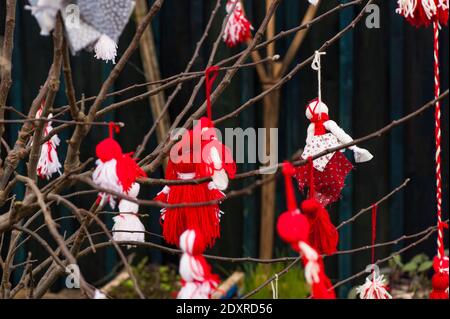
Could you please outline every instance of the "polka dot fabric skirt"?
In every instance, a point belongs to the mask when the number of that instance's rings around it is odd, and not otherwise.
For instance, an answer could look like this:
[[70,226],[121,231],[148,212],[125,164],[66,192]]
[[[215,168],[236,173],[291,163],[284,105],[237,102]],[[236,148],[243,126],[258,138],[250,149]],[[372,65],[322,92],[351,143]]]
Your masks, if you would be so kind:
[[[330,160],[325,168],[322,172],[314,168],[314,176],[315,198],[318,201],[325,207],[330,204],[340,199],[342,189],[345,185],[345,180],[347,175],[353,168],[352,163],[346,158],[344,154],[340,152],[336,152]],[[297,179],[299,188],[302,192],[305,192],[305,188],[309,186],[309,165],[304,165],[297,168],[295,178]]]

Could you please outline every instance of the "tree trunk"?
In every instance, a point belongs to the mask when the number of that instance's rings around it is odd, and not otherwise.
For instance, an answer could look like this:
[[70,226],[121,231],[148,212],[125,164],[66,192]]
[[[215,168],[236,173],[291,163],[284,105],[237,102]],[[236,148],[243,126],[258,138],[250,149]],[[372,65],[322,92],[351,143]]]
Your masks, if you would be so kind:
[[[263,184],[261,191],[261,217],[260,240],[260,258],[268,259],[272,257],[274,238],[274,229],[276,194],[276,180],[271,181]],[[278,143],[278,141],[270,141],[270,128],[278,128],[280,103],[280,90],[275,90],[264,98],[263,103],[263,124],[266,129],[265,155],[269,153],[271,148],[271,143]],[[263,84],[263,90],[267,90],[273,85],[272,82]],[[263,180],[272,177],[271,173],[263,176]]]
[[[152,29],[149,24],[140,41],[140,53],[145,73],[146,79],[149,82],[161,80],[159,67]],[[160,115],[165,104],[166,101],[163,90],[159,93],[149,97],[153,119],[156,120]],[[157,127],[156,131],[158,144],[164,139],[168,132],[170,125],[170,120],[166,112],[162,118]],[[136,24],[139,25],[147,13],[148,9],[146,0],[138,0],[136,3],[135,13],[136,19]],[[148,90],[156,89],[154,85],[148,85]]]

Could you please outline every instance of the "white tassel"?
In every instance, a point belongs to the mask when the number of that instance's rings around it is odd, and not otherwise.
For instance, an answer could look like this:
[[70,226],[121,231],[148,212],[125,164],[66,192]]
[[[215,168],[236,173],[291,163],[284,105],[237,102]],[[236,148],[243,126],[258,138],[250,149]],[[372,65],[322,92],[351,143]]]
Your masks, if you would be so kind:
[[435,1],[436,0],[421,0],[422,6],[427,17],[430,20],[436,15],[437,11],[437,7]]
[[95,47],[95,58],[103,60],[107,62],[111,60],[114,65],[115,63],[115,59],[117,55],[117,44],[109,37],[105,34],[103,34],[99,39],[96,44]]
[[396,13],[400,14],[407,18],[409,17],[413,18],[414,16],[414,11],[416,7],[417,3],[417,0],[398,0],[397,2],[398,4],[398,8],[396,9]]
[[[95,184],[101,187],[118,193],[122,193],[122,189],[119,182],[116,171],[116,161],[117,160],[113,159],[105,163],[98,159],[96,162],[97,166],[93,173],[93,180]],[[100,193],[101,200],[100,205],[103,205],[107,200],[112,208],[115,209],[115,201],[114,196],[104,193]]]
[[211,291],[208,286],[210,286],[203,283],[191,282],[186,282],[182,288],[179,292],[177,296],[177,299],[209,299],[210,291]]
[[359,294],[360,299],[392,299],[392,296],[387,292],[386,287],[386,282],[383,275],[379,275],[375,273],[371,274],[373,275],[367,277],[365,283],[356,289],[357,294]]
[[[58,155],[56,149],[59,145],[60,141],[59,137],[55,134],[46,142],[42,145],[38,162],[37,170],[38,174],[41,178],[45,177],[48,181],[53,174],[57,172],[61,175],[61,171],[60,170],[62,166],[59,160]],[[45,123],[44,133],[43,136],[47,137],[53,129],[51,121]],[[39,118],[42,112],[41,109],[40,112],[38,111],[35,118]],[[52,119],[52,115],[50,112],[48,119]]]

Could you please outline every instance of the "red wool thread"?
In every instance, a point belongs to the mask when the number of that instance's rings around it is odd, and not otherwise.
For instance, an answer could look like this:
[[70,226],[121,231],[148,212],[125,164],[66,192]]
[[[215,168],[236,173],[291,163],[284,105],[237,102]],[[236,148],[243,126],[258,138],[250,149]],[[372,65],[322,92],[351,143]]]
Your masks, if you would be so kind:
[[211,93],[214,82],[218,75],[218,71],[221,69],[217,66],[211,66],[206,69],[205,74],[205,86],[206,90],[207,110],[207,116],[210,121],[212,121],[212,112]]
[[388,287],[384,278],[384,275],[379,274],[375,264],[375,249],[377,226],[377,211],[378,207],[377,204],[372,204],[372,235],[371,242],[372,246],[371,251],[371,261],[372,271],[371,275],[366,278],[365,283],[357,288],[356,291],[359,295],[361,299],[392,299],[392,297],[388,291]]
[[295,169],[290,162],[284,162],[282,167],[285,183],[285,187],[287,206],[288,210],[280,215],[277,222],[277,231],[281,239],[291,244],[292,248],[298,252],[299,250],[298,242],[308,242],[309,232],[309,224],[305,215],[301,214],[297,206],[294,189],[292,183],[292,179]]

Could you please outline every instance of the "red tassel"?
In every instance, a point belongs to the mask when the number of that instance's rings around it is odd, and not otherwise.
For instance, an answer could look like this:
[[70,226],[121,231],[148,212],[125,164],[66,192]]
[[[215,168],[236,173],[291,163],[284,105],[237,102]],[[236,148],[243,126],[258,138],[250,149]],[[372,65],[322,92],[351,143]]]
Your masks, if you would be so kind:
[[312,299],[336,299],[336,295],[331,283],[330,279],[326,275],[322,258],[319,257],[318,263],[320,264],[319,280],[317,283],[313,283],[311,288],[311,295]]
[[307,216],[310,226],[309,243],[322,254],[330,255],[336,252],[339,237],[336,229],[329,217],[327,210],[323,207],[314,199],[309,199],[302,202],[301,207],[301,211]]
[[230,15],[224,31],[223,39],[228,47],[233,47],[240,43],[244,42],[251,38],[251,31],[253,28],[251,24],[247,19],[244,14],[242,6],[240,0],[228,0],[226,7],[227,13],[230,13],[232,9],[233,11]]
[[399,5],[396,12],[405,17],[410,24],[416,27],[428,27],[432,22],[436,20],[442,25],[447,25],[448,21],[449,13],[448,1],[442,0],[401,0],[397,2]]
[[117,159],[117,164],[116,169],[118,178],[125,193],[128,193],[132,185],[138,178],[147,176],[145,172],[141,169],[134,159],[128,154],[124,154]]

